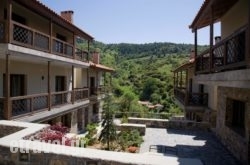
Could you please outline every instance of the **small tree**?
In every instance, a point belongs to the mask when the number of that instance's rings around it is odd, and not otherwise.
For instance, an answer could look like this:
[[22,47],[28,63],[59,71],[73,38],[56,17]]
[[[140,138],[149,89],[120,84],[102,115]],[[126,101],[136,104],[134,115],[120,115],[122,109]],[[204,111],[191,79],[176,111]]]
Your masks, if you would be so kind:
[[116,140],[116,130],[113,122],[113,118],[114,110],[112,109],[111,102],[111,96],[108,94],[107,93],[105,100],[103,108],[103,119],[102,126],[103,128],[99,137],[99,140],[102,142],[107,144],[107,149],[110,150],[110,142],[112,142]]

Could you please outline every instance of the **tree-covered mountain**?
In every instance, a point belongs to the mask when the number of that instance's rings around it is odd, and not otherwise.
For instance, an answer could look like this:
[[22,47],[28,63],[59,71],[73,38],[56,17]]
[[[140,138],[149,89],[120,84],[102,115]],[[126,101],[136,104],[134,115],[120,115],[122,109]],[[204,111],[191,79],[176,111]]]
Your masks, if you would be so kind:
[[[141,44],[127,44],[123,43],[119,44],[104,44],[100,42],[94,42],[91,49],[94,49],[100,52],[101,56],[101,63],[114,68],[116,72],[112,74],[113,79],[112,84],[114,95],[114,102],[118,103],[117,111],[124,112],[146,112],[150,110],[138,104],[138,100],[149,101],[154,104],[162,104],[164,107],[156,113],[161,113],[176,112],[178,108],[174,103],[173,98],[173,75],[172,70],[189,59],[189,54],[193,48],[192,44],[157,43]],[[208,48],[205,46],[198,47],[199,51]]]

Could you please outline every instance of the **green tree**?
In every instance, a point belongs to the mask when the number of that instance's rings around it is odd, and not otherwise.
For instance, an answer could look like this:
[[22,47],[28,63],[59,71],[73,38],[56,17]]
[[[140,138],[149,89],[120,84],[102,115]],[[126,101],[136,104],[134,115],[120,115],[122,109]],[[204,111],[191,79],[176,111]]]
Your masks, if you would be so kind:
[[143,100],[150,100],[151,95],[157,90],[157,81],[153,78],[149,78],[144,84],[142,92],[140,99]]
[[99,140],[105,144],[106,142],[107,146],[107,149],[110,150],[110,143],[111,143],[116,140],[116,130],[113,122],[113,118],[114,110],[112,109],[111,100],[112,99],[110,94],[107,94],[105,100],[105,102],[103,108],[103,119],[102,126],[103,128],[99,137]]

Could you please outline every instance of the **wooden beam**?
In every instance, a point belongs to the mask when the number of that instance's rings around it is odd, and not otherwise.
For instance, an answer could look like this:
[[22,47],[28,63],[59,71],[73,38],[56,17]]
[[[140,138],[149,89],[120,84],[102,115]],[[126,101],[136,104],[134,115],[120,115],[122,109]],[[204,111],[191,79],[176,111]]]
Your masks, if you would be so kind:
[[87,69],[87,86],[89,90],[88,91],[88,98],[90,95],[90,89],[91,91],[89,84],[89,69]]
[[76,103],[75,102],[75,84],[74,86],[75,81],[74,70],[75,68],[72,64],[72,98],[71,96],[72,100],[72,104]]
[[250,67],[250,2],[248,2],[248,25],[247,30],[248,28],[246,35],[247,33],[246,42],[246,49],[247,47],[246,53],[247,65],[249,69]]
[[197,39],[198,35],[197,37],[198,33],[197,29],[195,29],[194,34],[194,48],[195,58],[194,56],[195,60],[194,62],[195,64],[194,63],[195,69],[195,74],[196,72],[196,67],[197,69],[196,65],[196,61],[198,54],[197,50],[198,40]]
[[52,37],[53,33],[53,23],[51,18],[50,21],[50,34],[49,47],[49,52],[52,53],[53,47],[53,41]]
[[7,33],[5,33],[6,35],[6,39],[8,43],[10,43],[12,39],[12,35],[13,33],[12,28],[13,30],[12,25],[12,0],[7,0],[7,23],[8,21],[6,29]]
[[210,59],[209,63],[210,61],[210,65],[209,69],[211,73],[212,72],[213,64],[213,47],[214,33],[214,25],[213,21],[214,17],[213,11],[213,7],[211,7],[211,13],[210,28],[210,49],[209,47],[210,51],[209,49],[210,58],[208,59]]
[[10,54],[6,54],[5,69],[5,95],[4,93],[5,97],[4,112],[4,118],[8,120],[10,120],[12,115],[11,103],[10,96]]
[[91,60],[90,59],[90,41],[88,40],[87,50],[88,48],[87,52],[88,50],[87,61]]
[[47,72],[48,70],[47,76],[48,74],[47,81],[48,95],[48,110],[51,110],[51,105],[52,107],[51,101],[52,97],[51,96],[51,63],[52,62],[48,61],[48,67]]
[[188,69],[186,69],[186,83],[185,81],[186,93],[188,89]]

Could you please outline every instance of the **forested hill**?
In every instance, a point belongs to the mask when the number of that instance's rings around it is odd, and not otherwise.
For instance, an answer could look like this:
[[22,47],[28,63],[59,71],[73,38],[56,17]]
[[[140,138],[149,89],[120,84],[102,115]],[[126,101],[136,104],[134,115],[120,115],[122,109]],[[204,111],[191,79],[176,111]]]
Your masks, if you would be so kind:
[[[109,66],[115,69],[115,72],[112,76],[112,88],[114,95],[114,100],[117,104],[116,111],[131,112],[145,112],[150,110],[142,106],[138,105],[138,100],[149,101],[155,104],[162,104],[164,107],[156,113],[167,113],[176,112],[178,109],[173,100],[173,75],[172,70],[188,60],[190,52],[193,48],[193,45],[189,44],[160,43],[138,44],[127,44],[123,43],[119,44],[104,44],[100,42],[94,42],[91,48],[92,51],[99,51],[101,55],[101,64]],[[205,49],[207,47],[201,46],[199,50]]]
[[104,44],[97,41],[93,44],[95,48],[100,48],[102,51],[113,50],[117,52],[119,56],[127,59],[144,57],[151,56],[153,55],[158,57],[162,57],[166,56],[170,54],[187,54],[193,49],[193,45],[191,44],[178,44],[166,42],[162,43],[156,43],[158,42],[153,43],[141,44],[131,44],[127,43],[113,44]]

